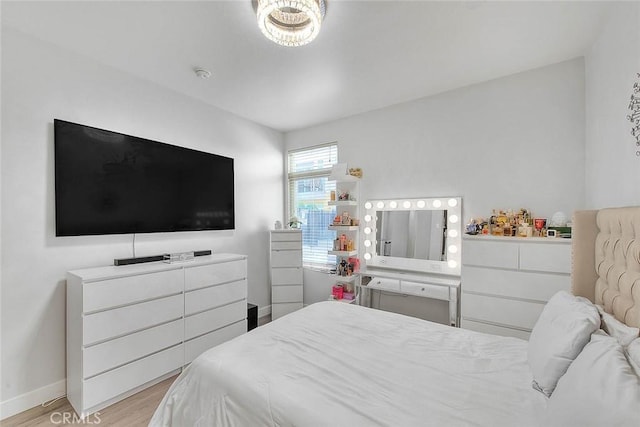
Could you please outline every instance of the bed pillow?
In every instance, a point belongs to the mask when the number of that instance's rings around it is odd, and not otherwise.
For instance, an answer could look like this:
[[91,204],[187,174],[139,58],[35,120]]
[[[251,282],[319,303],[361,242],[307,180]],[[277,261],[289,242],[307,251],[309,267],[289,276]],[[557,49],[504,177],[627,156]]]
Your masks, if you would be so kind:
[[565,291],[560,291],[553,296],[545,306],[532,331],[528,345],[528,360],[533,376],[533,387],[547,396],[551,395],[559,379],[589,341],[592,333],[600,328],[600,316],[595,305],[585,298],[574,296]]
[[633,340],[639,337],[640,333],[640,329],[628,326],[618,320],[612,315],[606,312],[601,306],[597,305],[597,307],[601,317],[601,328],[609,335],[617,339],[622,346],[625,347],[629,345]]
[[632,369],[624,355],[623,348],[615,338],[604,335],[594,334],[589,342],[569,367],[565,375],[560,379],[554,392],[549,400],[543,425],[550,426],[640,426],[640,379]]

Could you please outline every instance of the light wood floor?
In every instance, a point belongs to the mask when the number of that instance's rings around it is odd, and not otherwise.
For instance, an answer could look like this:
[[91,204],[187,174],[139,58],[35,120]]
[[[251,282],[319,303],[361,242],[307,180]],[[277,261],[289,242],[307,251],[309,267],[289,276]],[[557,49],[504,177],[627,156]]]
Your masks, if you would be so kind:
[[[93,424],[97,426],[119,426],[128,427],[147,426],[153,414],[170,386],[177,376],[174,376],[98,412],[99,422],[95,415],[86,418],[85,424]],[[68,400],[64,398],[45,408],[39,406],[1,421],[2,427],[34,427],[76,425],[83,425],[76,419],[72,424],[72,418],[75,413]],[[62,422],[65,414],[69,422]]]
[[[104,409],[99,412],[99,419],[88,417],[83,424],[78,421],[72,422],[72,418],[75,412],[66,398],[60,400],[45,408],[40,406],[0,421],[0,427],[34,427],[76,425],[84,425],[91,424],[98,426],[117,426],[128,427],[147,426],[157,407],[177,375],[176,375]],[[271,321],[271,316],[269,315],[258,319],[258,325],[261,326]],[[71,421],[67,423],[62,422],[65,415]]]

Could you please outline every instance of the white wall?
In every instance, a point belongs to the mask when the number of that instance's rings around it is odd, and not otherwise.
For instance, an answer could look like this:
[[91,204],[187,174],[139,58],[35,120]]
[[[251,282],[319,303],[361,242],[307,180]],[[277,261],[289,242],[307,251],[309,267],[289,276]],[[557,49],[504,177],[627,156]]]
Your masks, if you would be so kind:
[[[585,134],[584,90],[584,63],[582,57],[573,60],[487,82],[367,113],[311,128],[285,134],[285,146],[289,149],[313,145],[329,141],[338,141],[340,161],[363,169],[361,199],[403,197],[461,196],[463,200],[463,216],[465,221],[472,217],[488,216],[493,208],[530,208],[536,216],[550,216],[557,211],[571,212],[584,206],[585,194],[584,144]],[[328,277],[317,273],[305,272],[305,304],[326,298],[331,284]]]
[[5,28],[2,33],[2,261],[2,355],[2,379],[1,398],[5,411],[28,393],[42,387],[59,386],[65,377],[65,271],[72,269],[112,264],[114,258],[132,257],[132,235],[55,238],[54,226],[53,119],[58,118],[232,157],[235,161],[236,231],[152,234],[136,236],[136,254],[141,255],[200,249],[248,254],[249,258],[249,300],[263,307],[270,304],[268,276],[268,230],[276,219],[283,219],[283,135],[277,132],[46,43]]
[[618,2],[613,9],[600,35],[585,58],[586,78],[586,184],[587,191],[586,207],[595,209],[599,208],[640,204],[640,156],[636,156],[636,151],[640,150],[630,132],[631,124],[625,117],[629,114],[628,105],[634,82],[640,80],[635,73],[640,73],[640,2]]

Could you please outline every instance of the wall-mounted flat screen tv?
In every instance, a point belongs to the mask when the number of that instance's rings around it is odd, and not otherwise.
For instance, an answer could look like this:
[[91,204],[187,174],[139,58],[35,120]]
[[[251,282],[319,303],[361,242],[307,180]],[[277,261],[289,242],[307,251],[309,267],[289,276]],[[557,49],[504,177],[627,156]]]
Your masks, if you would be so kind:
[[68,236],[235,229],[234,200],[234,160],[231,158],[60,120],[54,119],[55,169],[55,219],[57,236]]

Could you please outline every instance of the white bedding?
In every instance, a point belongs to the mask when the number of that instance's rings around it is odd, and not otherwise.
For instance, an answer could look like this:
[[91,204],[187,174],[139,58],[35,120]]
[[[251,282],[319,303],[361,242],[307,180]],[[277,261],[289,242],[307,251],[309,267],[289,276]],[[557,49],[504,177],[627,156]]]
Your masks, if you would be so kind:
[[154,415],[150,426],[467,426],[535,426],[546,406],[546,398],[531,387],[532,377],[526,360],[527,342],[519,339],[494,336],[454,328],[396,314],[335,302],[323,302],[309,306],[205,352],[190,365],[173,384]]

